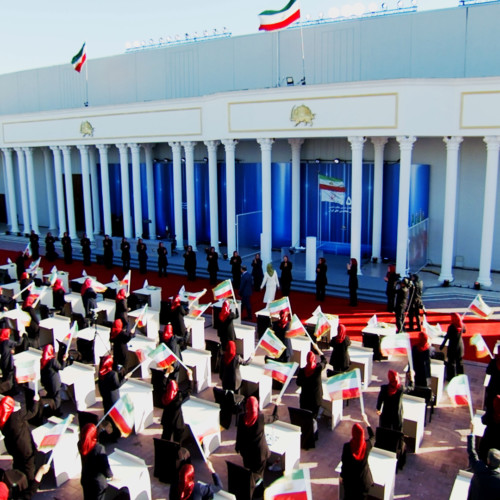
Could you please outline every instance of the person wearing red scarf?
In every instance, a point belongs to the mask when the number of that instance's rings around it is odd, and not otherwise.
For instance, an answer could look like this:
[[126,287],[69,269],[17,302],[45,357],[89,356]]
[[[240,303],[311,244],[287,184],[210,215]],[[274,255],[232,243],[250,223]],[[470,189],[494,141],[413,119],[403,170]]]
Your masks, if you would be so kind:
[[332,351],[330,359],[330,365],[332,366],[335,373],[341,373],[347,371],[350,365],[350,358],[348,349],[351,344],[350,338],[346,333],[346,329],[345,325],[339,323],[337,331],[337,336],[333,337],[330,342],[330,346],[332,347]]
[[188,312],[181,303],[181,299],[179,295],[176,295],[172,302],[171,310],[170,321],[172,325],[174,335],[181,337],[185,340],[185,343],[187,343],[188,337],[188,332],[186,328],[184,318],[188,313]]
[[279,319],[273,322],[272,328],[274,332],[281,342],[285,345],[286,349],[285,349],[280,357],[275,360],[281,362],[286,362],[290,361],[293,355],[293,351],[291,343],[291,339],[287,337],[287,333],[290,327],[290,313],[288,309],[284,309],[279,312]]
[[41,319],[37,308],[33,307],[36,300],[37,296],[33,295],[29,295],[25,300],[21,309],[30,315],[30,324],[26,328],[26,332],[30,341],[30,345],[35,348],[39,348],[39,324]]
[[368,461],[369,454],[374,444],[375,438],[373,431],[369,424],[366,414],[363,414],[363,419],[367,427],[369,439],[365,440],[364,430],[362,426],[357,423],[352,426],[352,439],[348,442],[344,444],[342,454],[342,467],[340,475],[344,490],[344,500],[360,500],[368,498],[368,492],[373,483],[373,480]]
[[46,396],[42,400],[43,406],[48,405],[55,416],[61,416],[60,408],[62,403],[60,391],[61,391],[61,380],[59,372],[64,369],[67,357],[66,353],[61,364],[55,356],[53,344],[48,344],[44,346],[40,363],[40,380],[42,385],[46,392]]
[[421,331],[418,335],[418,341],[412,348],[412,355],[414,371],[415,372],[414,381],[415,385],[419,387],[429,387],[429,380],[431,376],[431,355],[434,350],[431,346],[427,333]]
[[161,423],[163,428],[162,439],[171,440],[181,443],[182,438],[185,428],[181,406],[190,396],[192,389],[192,372],[189,370],[187,371],[189,384],[185,390],[180,391],[176,380],[172,379],[169,380],[162,398],[163,411],[161,419]]
[[212,475],[213,484],[204,484],[206,483],[195,482],[195,471],[192,464],[185,464],[180,468],[177,486],[177,496],[170,495],[170,500],[200,500],[213,498],[214,494],[222,489],[222,484],[220,478],[216,472],[210,460],[207,459],[205,463]]
[[388,379],[389,383],[381,386],[376,405],[377,413],[380,417],[379,426],[385,428],[400,431],[402,430],[403,420],[403,410],[402,401],[403,389],[400,382],[399,374],[393,370],[388,370]]
[[32,280],[27,272],[23,272],[19,281],[20,281],[20,288],[22,292],[21,297],[24,301],[30,294],[30,290],[26,288],[33,283],[33,280]]
[[78,447],[81,457],[82,464],[81,481],[80,481],[83,491],[84,500],[104,500],[106,496],[106,492],[108,484],[107,479],[112,477],[112,473],[104,447],[98,443],[98,432],[96,426],[91,423],[83,425],[78,443]]
[[461,316],[457,313],[452,313],[451,318],[451,323],[448,328],[447,333],[440,347],[442,351],[447,342],[449,342],[447,350],[446,375],[448,381],[452,379],[455,376],[464,373],[463,361],[464,351],[464,346],[462,334],[466,332],[466,329]]
[[0,330],[0,367],[2,375],[0,385],[0,393],[3,394],[17,393],[17,384],[15,376],[15,368],[13,356],[15,349],[23,344],[26,338],[25,335],[18,343],[10,339],[11,331],[9,328],[4,328]]
[[276,404],[273,414],[270,417],[259,412],[259,404],[257,398],[250,396],[247,400],[245,414],[239,416],[236,438],[235,450],[242,455],[244,466],[252,472],[256,484],[262,480],[267,460],[270,456],[270,452],[267,443],[265,435],[265,424],[270,423],[276,420],[278,408]]
[[92,286],[92,278],[87,278],[84,282],[80,291],[85,312],[86,317],[91,317],[95,309],[97,309],[97,294]]
[[301,387],[301,391],[299,400],[301,409],[310,410],[316,420],[323,398],[322,381],[322,371],[326,368],[327,361],[325,357],[314,343],[313,347],[321,353],[321,362],[317,363],[315,354],[311,351],[307,353],[306,364],[304,368],[299,369],[297,377],[297,385]]
[[66,292],[63,286],[63,283],[61,279],[57,278],[52,286],[52,290],[53,304],[54,309],[59,312],[64,308],[65,304],[64,296]]
[[125,326],[123,324],[121,319],[116,319],[113,323],[110,333],[110,341],[113,351],[113,356],[116,370],[120,366],[124,367],[127,371],[128,361],[127,363],[128,353],[128,347],[127,345],[131,338],[131,333],[127,331]]
[[222,382],[222,388],[237,393],[241,387],[242,381],[239,365],[246,365],[250,362],[251,358],[246,361],[236,352],[236,343],[231,340],[227,342],[226,349],[222,358],[220,368],[220,378]]
[[114,320],[120,319],[125,327],[128,325],[128,312],[129,310],[127,300],[126,290],[123,288],[117,292],[115,302],[116,307]]
[[227,343],[230,340],[235,341],[236,339],[233,322],[233,320],[239,317],[239,312],[237,307],[232,313],[229,301],[225,300],[218,316],[217,329],[217,334],[220,340],[222,350],[225,351]]
[[100,362],[98,382],[99,391],[102,398],[104,413],[108,413],[111,408],[119,399],[119,387],[124,383],[125,379],[122,372],[119,372],[114,369],[114,361],[112,355],[107,355],[102,357]]

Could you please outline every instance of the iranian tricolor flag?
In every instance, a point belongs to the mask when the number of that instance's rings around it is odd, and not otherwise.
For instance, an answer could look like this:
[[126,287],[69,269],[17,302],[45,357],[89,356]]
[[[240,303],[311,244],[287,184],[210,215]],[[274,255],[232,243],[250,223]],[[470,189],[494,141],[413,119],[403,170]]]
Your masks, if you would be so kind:
[[286,310],[291,311],[289,300],[287,296],[285,296],[281,298],[273,301],[269,303],[268,308],[271,315],[278,315],[282,310]]
[[26,257],[31,258],[32,254],[30,241],[26,246],[23,252],[23,253]]
[[56,446],[61,436],[62,436],[73,419],[74,415],[70,415],[50,429],[47,434],[43,437],[37,450],[46,453],[52,451]]
[[284,475],[275,481],[264,490],[264,500],[312,500],[312,492],[310,482],[310,476],[309,469],[298,469],[289,474]]
[[129,270],[122,280],[119,282],[122,287],[123,285],[126,289],[126,292],[127,296],[130,295],[131,279],[131,270]]
[[275,380],[279,382],[284,384],[287,380],[295,371],[296,363],[292,362],[286,363],[279,362],[271,360],[267,360],[264,366],[265,372],[266,375],[270,376]]
[[298,0],[290,0],[288,4],[282,9],[278,11],[268,10],[264,11],[259,14],[259,19],[260,23],[259,30],[271,31],[284,28],[290,25],[291,23],[300,18],[300,5]]
[[280,357],[286,347],[269,327],[264,333],[257,346],[263,348],[271,357],[276,358]]
[[292,338],[304,335],[308,335],[305,328],[301,321],[296,314],[294,314],[291,319],[290,326],[286,333],[286,337],[288,338]]
[[228,298],[233,296],[233,290],[232,285],[230,280],[229,279],[222,282],[214,288],[213,289],[213,293],[215,300],[218,300]]
[[330,331],[331,327],[330,323],[324,313],[320,312],[317,317],[317,321],[314,333],[314,336],[318,339],[319,339],[329,331]]
[[360,397],[361,391],[361,379],[359,370],[357,367],[356,369],[333,376],[327,379],[326,386],[331,400],[348,399]]
[[384,356],[397,355],[406,355],[410,356],[410,342],[408,334],[404,333],[388,335],[382,337],[380,344],[380,348]]
[[126,437],[130,435],[134,426],[134,407],[129,395],[126,393],[118,400],[109,412],[109,416],[114,422],[116,426],[121,432],[122,436]]
[[340,179],[329,177],[319,174],[318,179],[320,194],[321,201],[324,201],[336,203],[344,205],[345,201],[346,188],[344,182]]
[[79,52],[72,58],[71,63],[76,71],[80,72],[86,60],[86,54],[85,47],[86,43],[83,43],[83,44]]
[[35,380],[37,375],[35,367],[35,360],[28,360],[26,361],[15,361],[16,373],[16,379],[18,384],[24,383],[31,382]]
[[98,281],[93,279],[92,278],[92,282],[91,286],[97,294],[98,293],[103,293],[107,290],[107,286],[106,286]]
[[479,293],[474,299],[470,305],[468,309],[476,315],[484,319],[488,319],[492,316],[493,312],[492,308],[487,305],[483,300]]
[[472,335],[470,339],[470,344],[476,348],[476,357],[481,358],[488,356],[493,357],[488,347],[481,334],[477,333]]
[[156,363],[158,367],[163,369],[168,367],[178,360],[175,355],[165,344],[161,343],[155,349],[148,354],[149,357],[153,359]]
[[447,392],[449,397],[451,401],[454,406],[461,406],[468,405],[470,409],[472,415],[472,402],[469,383],[467,375],[463,374],[454,377],[449,383],[447,387]]
[[52,271],[49,277],[49,281],[51,287],[52,286],[54,285],[56,281],[58,276],[57,269],[54,271]]
[[206,304],[199,305],[199,304],[194,305],[189,309],[189,313],[188,316],[193,318],[197,318],[204,314],[207,309],[213,304],[210,303]]
[[443,332],[439,324],[435,326],[434,326],[427,322],[426,316],[424,314],[423,325],[423,329],[425,330],[429,337],[434,338],[443,336]]
[[153,350],[150,346],[145,346],[140,348],[136,349],[135,353],[138,359],[139,363],[143,363],[149,357]]
[[188,300],[189,306],[190,307],[194,305],[194,303],[198,302],[201,297],[206,293],[206,289],[203,290],[199,292],[185,292],[185,296],[186,296]]

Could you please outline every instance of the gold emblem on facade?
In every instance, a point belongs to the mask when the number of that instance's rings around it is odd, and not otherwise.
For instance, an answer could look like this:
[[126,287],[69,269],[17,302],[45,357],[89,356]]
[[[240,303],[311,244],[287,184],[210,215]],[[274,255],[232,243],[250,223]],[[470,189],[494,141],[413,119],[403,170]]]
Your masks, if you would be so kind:
[[94,129],[90,123],[89,121],[85,121],[81,123],[80,128],[80,133],[81,133],[83,137],[93,137]]
[[292,108],[290,120],[294,122],[296,127],[301,123],[312,126],[315,116],[310,109],[310,108],[305,105],[299,105]]

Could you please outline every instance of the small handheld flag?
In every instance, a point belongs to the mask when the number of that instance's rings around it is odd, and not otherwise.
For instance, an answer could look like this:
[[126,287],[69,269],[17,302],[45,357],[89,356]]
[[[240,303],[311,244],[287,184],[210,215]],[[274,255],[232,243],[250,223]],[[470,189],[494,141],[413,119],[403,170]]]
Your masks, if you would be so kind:
[[128,393],[126,393],[118,400],[109,412],[109,416],[113,421],[124,437],[130,436],[134,426],[134,406]]
[[488,356],[493,357],[486,343],[481,334],[477,333],[472,335],[470,339],[470,344],[476,348],[476,357],[481,358]]
[[348,399],[359,397],[362,389],[360,379],[359,368],[327,378],[326,387],[331,400]]
[[288,296],[285,296],[281,298],[270,302],[268,306],[269,311],[270,315],[277,315],[283,310],[287,310],[291,312],[291,309]]
[[330,323],[324,313],[323,314],[322,312],[318,314],[317,319],[316,327],[314,332],[314,336],[318,339],[319,339],[324,335],[331,330],[331,326]]
[[283,352],[286,348],[286,347],[269,327],[264,333],[259,342],[256,348],[260,347],[264,349],[268,354],[270,356],[274,358],[279,358]]
[[229,298],[233,296],[233,291],[231,282],[229,279],[222,282],[212,289],[215,301],[216,300],[217,301],[222,299]]
[[469,310],[476,315],[484,319],[488,319],[492,316],[493,312],[492,308],[487,305],[483,300],[480,294],[478,294],[469,306]]
[[292,338],[300,336],[307,335],[307,332],[304,326],[300,320],[297,315],[294,314],[292,317],[289,328],[286,332],[285,336],[288,338]]
[[264,500],[312,500],[312,491],[310,481],[310,470],[305,468],[294,470],[293,472],[284,475],[275,481],[264,490]]
[[473,417],[472,401],[469,383],[467,375],[462,374],[454,377],[449,383],[447,387],[447,392],[449,397],[451,401],[454,406],[463,406],[467,405],[469,406],[471,421]]

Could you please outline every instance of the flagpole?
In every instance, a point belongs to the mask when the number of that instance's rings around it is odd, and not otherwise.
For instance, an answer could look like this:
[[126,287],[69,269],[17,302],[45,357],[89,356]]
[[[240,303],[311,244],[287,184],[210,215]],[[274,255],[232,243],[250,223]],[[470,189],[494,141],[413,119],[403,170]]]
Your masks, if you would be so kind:
[[[74,414],[73,416],[72,414],[67,417],[67,421],[61,433],[61,438],[66,431],[69,426],[73,420],[74,418]],[[55,448],[59,442],[59,440],[58,440],[51,452],[51,454],[50,458],[47,463],[50,466],[53,460],[53,455]]]
[[360,390],[360,395],[359,397],[360,401],[360,405],[361,413],[363,414],[365,413],[364,408],[364,402],[362,390],[362,386],[360,370],[359,368],[355,368],[355,370],[359,386]]
[[468,404],[470,412],[471,421],[472,421],[474,416],[473,414],[472,401],[470,389],[469,380],[467,376],[468,375],[464,375],[466,380],[467,386]]
[[295,373],[297,368],[300,365],[296,362],[294,362],[292,368],[291,368],[288,376],[280,392],[276,401],[276,405],[280,403],[283,395],[290,383],[292,378]]
[[303,77],[301,81],[301,84],[304,85],[306,84],[305,67],[305,57],[304,46],[303,31],[303,27],[301,22],[300,27],[301,39],[302,57],[302,61]]
[[88,94],[88,62],[86,59],[85,66],[86,79],[85,84],[85,99],[84,106],[87,107],[88,107],[89,103]]

